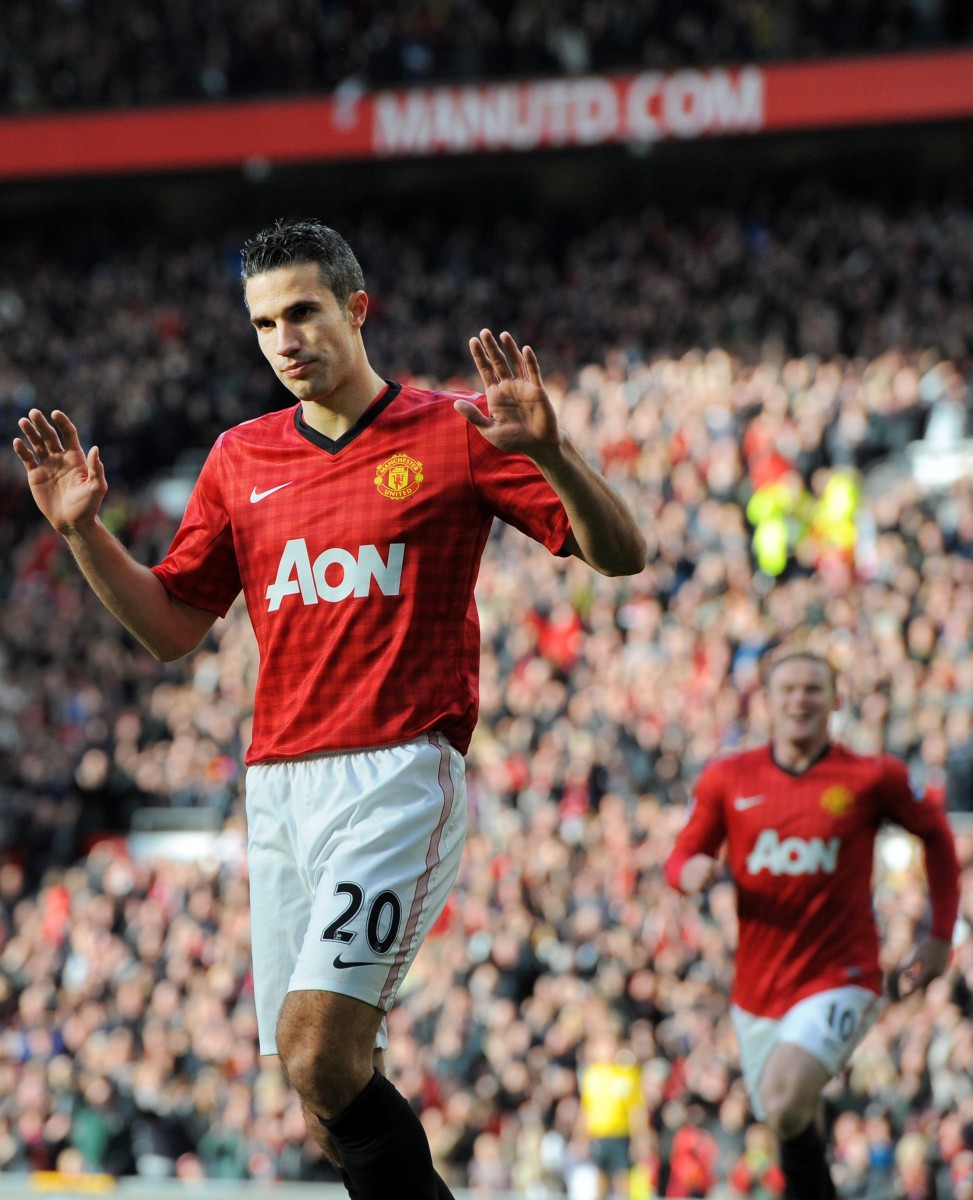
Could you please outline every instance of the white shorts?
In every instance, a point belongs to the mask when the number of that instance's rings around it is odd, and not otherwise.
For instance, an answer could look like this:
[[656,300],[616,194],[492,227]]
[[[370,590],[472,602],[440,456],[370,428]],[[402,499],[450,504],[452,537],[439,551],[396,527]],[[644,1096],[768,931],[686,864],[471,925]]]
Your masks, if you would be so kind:
[[765,1117],[759,1098],[759,1085],[762,1072],[773,1049],[780,1043],[797,1045],[814,1057],[833,1075],[838,1074],[878,1016],[881,1000],[874,992],[855,986],[846,986],[817,993],[799,1002],[779,1019],[756,1016],[736,1006],[731,1006],[731,1014],[739,1045],[744,1080],[754,1113],[761,1121]]
[[[250,767],[247,773],[248,856],[255,997],[261,1053],[276,1053],[276,1022],[287,991],[322,990],[355,997],[387,1013],[424,937],[443,909],[458,872],[466,833],[467,813],[464,759],[441,735],[433,734],[399,745]],[[375,1046],[385,1049],[387,1040],[384,1017]]]

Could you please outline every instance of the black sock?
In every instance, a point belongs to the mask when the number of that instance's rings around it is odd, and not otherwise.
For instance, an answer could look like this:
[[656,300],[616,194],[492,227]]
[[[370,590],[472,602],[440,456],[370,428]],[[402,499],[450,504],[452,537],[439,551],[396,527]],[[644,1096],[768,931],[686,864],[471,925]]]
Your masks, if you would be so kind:
[[323,1122],[339,1155],[357,1200],[386,1200],[393,1195],[399,1200],[454,1200],[449,1190],[434,1170],[427,1137],[418,1118],[406,1100],[386,1078],[377,1071],[362,1092],[337,1117]]
[[781,1168],[786,1180],[786,1200],[834,1200],[836,1193],[828,1165],[825,1144],[813,1120],[803,1131],[791,1138],[780,1142]]
[[[350,1200],[358,1200],[358,1193],[347,1171],[336,1167],[337,1172],[348,1193]],[[437,1200],[455,1200],[452,1193],[439,1175],[435,1173],[436,1194]]]
[[335,1166],[341,1182],[344,1186],[351,1200],[358,1200],[358,1195],[350,1176],[345,1170],[339,1167]]

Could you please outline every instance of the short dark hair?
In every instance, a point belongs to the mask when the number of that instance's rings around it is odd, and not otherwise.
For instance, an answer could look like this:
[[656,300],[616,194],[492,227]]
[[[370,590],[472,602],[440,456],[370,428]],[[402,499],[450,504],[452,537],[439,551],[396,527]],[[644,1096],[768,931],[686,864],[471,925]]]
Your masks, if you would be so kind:
[[332,228],[315,219],[288,220],[279,218],[273,225],[262,230],[246,241],[242,248],[242,277],[244,281],[256,275],[296,264],[317,263],[321,279],[332,291],[339,303],[343,304],[353,292],[364,289],[364,276],[358,260],[346,240]]

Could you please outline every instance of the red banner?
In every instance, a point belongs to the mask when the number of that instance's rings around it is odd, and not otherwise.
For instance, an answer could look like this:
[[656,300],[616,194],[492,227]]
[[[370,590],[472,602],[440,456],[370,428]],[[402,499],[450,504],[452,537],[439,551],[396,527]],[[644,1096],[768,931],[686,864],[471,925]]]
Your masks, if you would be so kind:
[[801,64],[699,69],[458,87],[433,87],[308,99],[184,106],[159,109],[8,118],[0,121],[0,179],[242,167],[305,162],[519,151],[756,134],[765,132],[973,118],[973,50]]

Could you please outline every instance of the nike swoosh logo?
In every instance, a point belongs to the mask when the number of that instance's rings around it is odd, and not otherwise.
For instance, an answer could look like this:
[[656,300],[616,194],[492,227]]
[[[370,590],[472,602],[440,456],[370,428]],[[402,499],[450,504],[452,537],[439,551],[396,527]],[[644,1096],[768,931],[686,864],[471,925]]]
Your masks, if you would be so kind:
[[371,961],[344,961],[339,953],[333,960],[333,964],[336,968],[345,969],[353,967],[368,966],[377,965]]
[[274,493],[291,485],[292,481],[287,482],[276,486],[261,492],[255,486],[252,491],[250,497],[250,502],[254,504],[259,502]]
[[765,798],[763,795],[757,795],[753,796],[737,798],[734,803],[735,810],[743,811],[763,802]]

